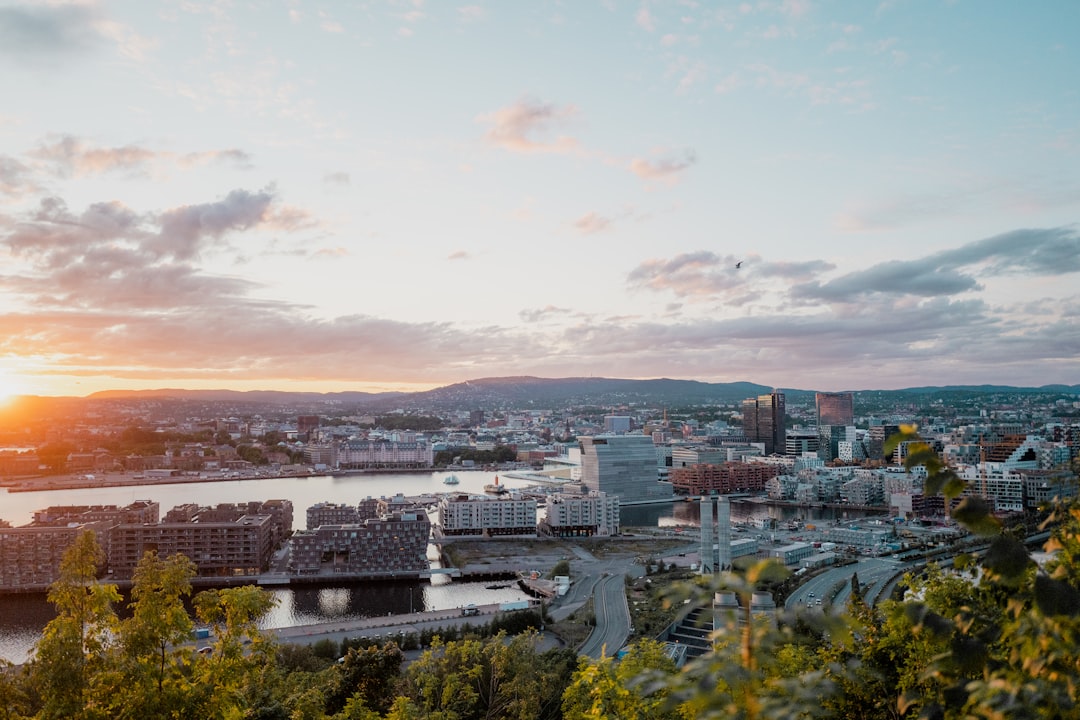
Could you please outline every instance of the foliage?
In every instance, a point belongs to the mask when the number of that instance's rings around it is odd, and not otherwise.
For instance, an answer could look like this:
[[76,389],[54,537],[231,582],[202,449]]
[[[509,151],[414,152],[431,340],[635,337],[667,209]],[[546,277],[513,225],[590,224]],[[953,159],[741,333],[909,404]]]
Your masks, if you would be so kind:
[[39,715],[43,718],[80,718],[93,716],[87,709],[93,705],[89,690],[93,676],[105,667],[117,623],[113,605],[121,599],[115,585],[98,583],[97,578],[98,568],[103,564],[103,553],[92,530],[78,533],[73,545],[63,554],[58,579],[50,588],[48,598],[56,610],[58,616],[48,623],[36,648],[36,658],[32,671],[32,679],[44,703]]
[[494,450],[477,450],[469,448],[464,448],[440,451],[436,453],[433,461],[434,465],[444,467],[454,463],[456,459],[463,461],[472,461],[478,464],[496,464],[517,461],[517,452],[515,446],[501,445],[496,445]]
[[408,668],[402,688],[408,702],[395,707],[390,717],[403,717],[415,712],[421,717],[466,720],[492,717],[519,720],[540,720],[557,717],[562,695],[570,676],[573,655],[563,651],[552,651],[538,655],[536,651],[537,634],[531,632],[511,638],[499,634],[485,641],[473,638],[445,644],[438,639]]
[[568,560],[564,559],[559,559],[549,572],[548,575],[552,578],[560,576],[570,576],[570,564]]
[[612,657],[606,656],[596,660],[582,658],[563,698],[563,717],[567,720],[584,720],[588,718],[619,718],[623,720],[657,720],[678,718],[677,713],[668,701],[669,683],[675,672],[674,662],[665,654],[663,643],[644,640],[631,645],[626,654],[616,662]]
[[445,421],[439,417],[433,416],[411,415],[388,415],[376,418],[375,426],[385,430],[437,431],[445,427]]

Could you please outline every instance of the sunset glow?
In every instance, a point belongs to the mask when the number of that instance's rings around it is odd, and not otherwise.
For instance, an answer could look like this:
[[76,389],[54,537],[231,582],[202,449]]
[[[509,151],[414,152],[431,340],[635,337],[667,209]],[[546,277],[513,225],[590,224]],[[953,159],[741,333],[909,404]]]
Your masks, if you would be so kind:
[[1074,90],[1080,3],[550,3],[174,4],[90,1],[76,3],[9,2],[0,5],[0,92],[13,100],[0,109],[0,356],[13,359],[0,376],[0,394],[86,395],[99,390],[173,387],[331,391],[415,390],[490,376],[677,378],[831,390],[949,384],[1080,383],[1080,102]]

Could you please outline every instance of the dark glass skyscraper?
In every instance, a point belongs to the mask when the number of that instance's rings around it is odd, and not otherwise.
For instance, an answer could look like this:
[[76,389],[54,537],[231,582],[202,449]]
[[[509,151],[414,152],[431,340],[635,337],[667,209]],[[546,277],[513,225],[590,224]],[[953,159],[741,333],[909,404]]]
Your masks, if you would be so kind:
[[854,423],[853,404],[853,393],[847,392],[831,393],[819,391],[816,395],[817,423],[818,427],[829,426],[849,426]]
[[854,424],[853,403],[853,394],[849,392],[840,392],[834,393],[820,392],[815,394],[817,417],[817,428],[819,439],[818,456],[827,462],[838,458],[838,441],[844,434],[844,429]]
[[743,420],[745,433],[750,441],[765,443],[765,454],[784,453],[786,444],[786,406],[784,393],[774,389],[772,393],[744,400],[742,404]]

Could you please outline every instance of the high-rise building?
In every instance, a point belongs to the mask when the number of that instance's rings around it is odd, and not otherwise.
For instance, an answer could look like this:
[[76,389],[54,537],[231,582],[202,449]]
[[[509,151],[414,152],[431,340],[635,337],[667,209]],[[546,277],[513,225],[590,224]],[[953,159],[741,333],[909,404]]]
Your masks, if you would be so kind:
[[847,392],[830,393],[826,392],[820,392],[815,395],[817,414],[817,427],[828,426],[849,426],[854,424],[853,401],[853,393]]
[[764,443],[766,455],[785,452],[786,446],[786,406],[784,393],[774,389],[772,393],[744,400],[742,404],[743,420],[745,433],[750,442]]
[[605,434],[624,434],[630,431],[632,426],[632,420],[630,416],[608,415],[604,415],[604,430]]
[[320,419],[318,415],[300,415],[297,419],[297,432],[301,439],[308,440],[311,436],[312,431],[316,430],[320,425]]
[[656,450],[651,437],[642,435],[599,435],[579,438],[582,455],[582,482],[589,491],[596,493],[602,492],[618,497],[620,505],[637,504],[670,500],[673,495],[670,483],[658,481],[658,464]]

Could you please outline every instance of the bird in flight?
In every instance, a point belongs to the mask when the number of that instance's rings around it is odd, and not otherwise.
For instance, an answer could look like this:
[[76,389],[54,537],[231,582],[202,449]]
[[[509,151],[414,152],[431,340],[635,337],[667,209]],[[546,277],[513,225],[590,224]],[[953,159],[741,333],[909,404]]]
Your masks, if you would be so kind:
[[739,261],[735,264],[735,268],[737,269],[740,269],[743,263],[743,261]]

